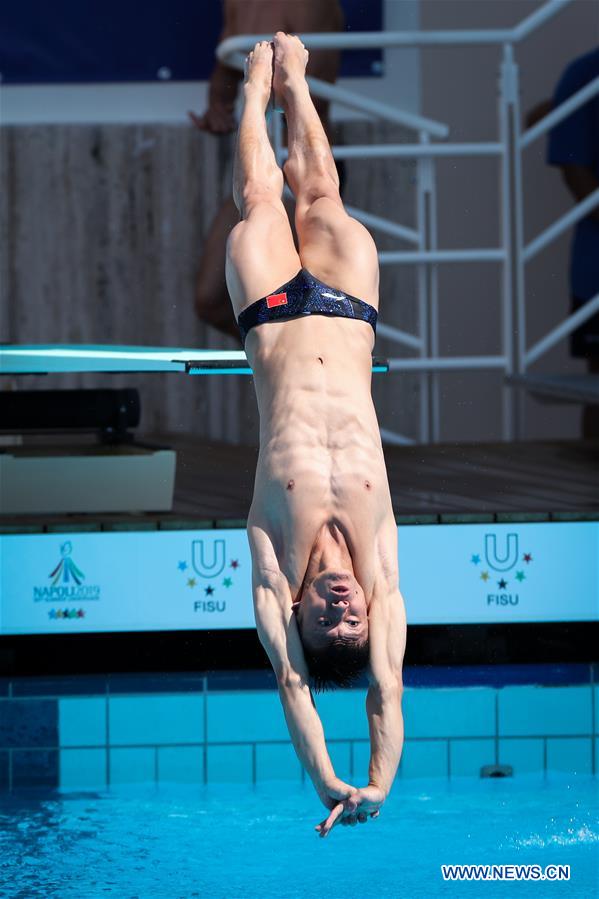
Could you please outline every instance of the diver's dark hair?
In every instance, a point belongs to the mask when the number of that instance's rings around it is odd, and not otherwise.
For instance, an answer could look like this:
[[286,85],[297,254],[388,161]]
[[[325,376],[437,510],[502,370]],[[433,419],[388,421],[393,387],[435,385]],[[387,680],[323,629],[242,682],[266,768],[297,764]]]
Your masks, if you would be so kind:
[[304,644],[303,651],[310,678],[310,685],[314,691],[318,693],[335,687],[348,688],[355,684],[365,672],[369,661],[369,641],[359,642],[352,640],[336,639],[328,645],[314,649],[308,649]]

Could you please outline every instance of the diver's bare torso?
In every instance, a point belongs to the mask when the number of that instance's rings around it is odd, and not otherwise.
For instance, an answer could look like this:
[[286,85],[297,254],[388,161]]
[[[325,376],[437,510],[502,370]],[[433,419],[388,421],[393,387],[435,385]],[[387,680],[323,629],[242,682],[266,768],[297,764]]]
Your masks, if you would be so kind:
[[259,566],[281,570],[289,585],[292,601],[298,596],[317,536],[327,527],[337,540],[340,532],[350,552],[355,575],[369,603],[388,552],[387,526],[393,514],[378,424],[370,390],[374,332],[367,322],[316,315],[263,324],[250,330],[244,350],[253,369],[260,416],[260,449],[248,529],[260,535],[251,541],[254,554],[259,553]]

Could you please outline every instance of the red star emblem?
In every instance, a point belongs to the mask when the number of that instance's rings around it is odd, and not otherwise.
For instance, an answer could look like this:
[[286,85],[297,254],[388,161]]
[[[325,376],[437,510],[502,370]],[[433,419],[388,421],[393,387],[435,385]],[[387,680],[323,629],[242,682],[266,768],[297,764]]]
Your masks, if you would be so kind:
[[523,559],[525,562],[530,563],[532,560],[532,556],[530,553],[526,553],[525,555],[524,553]]
[[239,567],[239,563],[238,560],[231,560],[230,566],[231,568],[236,569]]

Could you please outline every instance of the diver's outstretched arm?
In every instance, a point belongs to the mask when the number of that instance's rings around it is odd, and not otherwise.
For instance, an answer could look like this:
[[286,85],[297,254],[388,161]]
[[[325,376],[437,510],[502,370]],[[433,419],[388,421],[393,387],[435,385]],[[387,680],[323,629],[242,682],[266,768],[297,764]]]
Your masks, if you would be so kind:
[[404,604],[399,588],[391,585],[373,596],[369,610],[370,682],[366,700],[366,708],[369,724],[371,751],[369,769],[369,784],[377,787],[387,796],[394,780],[402,753],[404,733],[402,709],[403,682],[402,668],[406,639],[406,622]]
[[350,795],[355,788],[348,785],[336,777],[326,746],[324,731],[314,703],[308,682],[308,675],[297,625],[291,606],[291,596],[287,579],[279,572],[258,569],[255,565],[253,572],[253,591],[255,619],[259,638],[268,655],[277,679],[278,690],[290,736],[299,760],[310,777],[319,796],[329,810],[339,799]]

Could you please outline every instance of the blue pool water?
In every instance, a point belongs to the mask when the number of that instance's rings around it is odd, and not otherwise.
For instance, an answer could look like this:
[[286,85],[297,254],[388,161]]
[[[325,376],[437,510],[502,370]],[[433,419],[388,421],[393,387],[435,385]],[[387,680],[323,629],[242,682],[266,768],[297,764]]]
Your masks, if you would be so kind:
[[[466,897],[563,896],[590,899],[599,895],[599,781],[593,778],[553,776],[543,782],[539,778],[506,780],[419,780],[398,782],[379,819],[353,828],[336,827],[325,841],[312,830],[321,817],[320,804],[311,788],[272,782],[254,788],[233,786],[185,787],[178,785],[114,789],[103,793],[5,794],[0,802],[0,895],[7,898],[115,896],[119,899],[191,899],[259,899],[337,899],[343,897],[413,899],[453,896]],[[571,882],[477,882],[447,883],[441,879],[440,863],[570,864]]]

